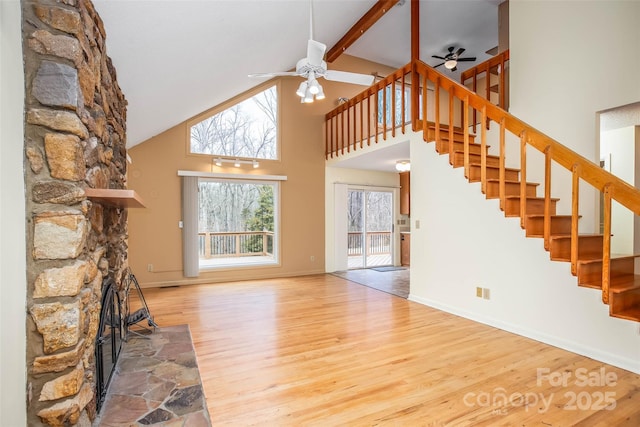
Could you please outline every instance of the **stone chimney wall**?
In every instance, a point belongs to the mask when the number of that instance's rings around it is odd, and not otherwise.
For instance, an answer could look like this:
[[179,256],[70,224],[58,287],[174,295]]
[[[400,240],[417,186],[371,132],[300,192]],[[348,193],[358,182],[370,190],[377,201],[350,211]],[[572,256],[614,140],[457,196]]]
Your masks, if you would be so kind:
[[85,187],[126,189],[126,101],[117,83],[115,71],[107,54],[103,24],[89,0],[22,0],[23,49],[25,72],[25,170],[27,241],[27,377],[28,421],[29,426],[90,425],[95,416],[95,342],[100,310],[101,286],[104,278],[110,274],[119,285],[127,263],[127,210],[92,202],[84,194]]

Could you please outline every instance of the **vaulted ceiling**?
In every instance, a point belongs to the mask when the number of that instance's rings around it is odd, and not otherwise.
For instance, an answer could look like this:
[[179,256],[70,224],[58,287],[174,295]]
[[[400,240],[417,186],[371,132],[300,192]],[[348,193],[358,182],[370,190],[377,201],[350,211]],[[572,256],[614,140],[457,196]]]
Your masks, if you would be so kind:
[[[95,7],[103,20],[107,35],[108,52],[118,72],[118,80],[128,100],[128,147],[133,146],[258,84],[256,80],[248,78],[249,73],[291,70],[306,53],[306,42],[309,36],[309,0],[94,0]],[[420,0],[420,58],[432,66],[443,61],[432,58],[433,54],[443,56],[448,46],[465,47],[465,56],[477,56],[477,63],[489,58],[485,52],[498,44],[498,5],[503,0]],[[347,54],[398,68],[410,61],[410,0],[402,0],[346,50]],[[313,0],[314,38],[331,47],[375,4],[376,0]],[[474,63],[459,63],[458,73]]]

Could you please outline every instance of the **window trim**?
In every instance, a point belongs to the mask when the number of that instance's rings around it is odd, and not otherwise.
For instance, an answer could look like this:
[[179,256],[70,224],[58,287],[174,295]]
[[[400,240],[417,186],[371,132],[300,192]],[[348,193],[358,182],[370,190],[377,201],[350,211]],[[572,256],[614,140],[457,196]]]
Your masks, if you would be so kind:
[[196,153],[191,151],[191,127],[214,115],[232,107],[237,104],[242,102],[271,87],[276,87],[277,101],[276,138],[275,158],[269,159],[246,157],[241,159],[265,161],[281,161],[281,113],[282,109],[281,96],[282,93],[280,80],[269,80],[229,99],[194,116],[186,120],[185,139],[185,154],[188,156],[195,156],[199,157],[233,159],[241,157],[201,153]]

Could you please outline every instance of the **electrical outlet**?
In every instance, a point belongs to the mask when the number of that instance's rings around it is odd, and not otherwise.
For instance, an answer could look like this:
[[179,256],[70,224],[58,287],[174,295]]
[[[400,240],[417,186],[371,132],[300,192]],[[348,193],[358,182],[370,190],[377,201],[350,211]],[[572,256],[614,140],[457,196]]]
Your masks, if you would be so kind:
[[310,261],[313,262],[315,261],[315,256],[313,255],[310,256]]
[[154,268],[153,264],[148,264],[147,269],[148,272],[153,272],[153,268]]
[[489,288],[485,288],[483,289],[483,293],[482,295],[483,299],[489,300],[490,298],[490,290]]
[[416,220],[415,223],[415,227],[416,229],[420,229],[420,220]]
[[482,298],[483,296],[483,288],[479,287],[476,287],[476,297]]

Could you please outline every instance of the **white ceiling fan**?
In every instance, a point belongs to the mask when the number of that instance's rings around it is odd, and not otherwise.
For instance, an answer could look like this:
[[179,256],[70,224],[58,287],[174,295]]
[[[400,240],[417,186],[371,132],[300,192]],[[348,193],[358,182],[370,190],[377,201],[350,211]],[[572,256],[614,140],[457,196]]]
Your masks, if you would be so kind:
[[301,102],[309,103],[313,102],[314,98],[318,100],[324,99],[324,94],[322,86],[318,83],[317,78],[323,77],[327,80],[355,84],[370,86],[373,82],[375,77],[372,75],[333,70],[328,70],[326,62],[323,60],[326,49],[326,45],[313,39],[313,6],[310,1],[310,35],[307,46],[307,55],[296,63],[296,70],[289,72],[278,72],[249,74],[249,77],[259,78],[264,77],[289,76],[300,76],[307,79],[301,83],[296,93],[301,98]]

